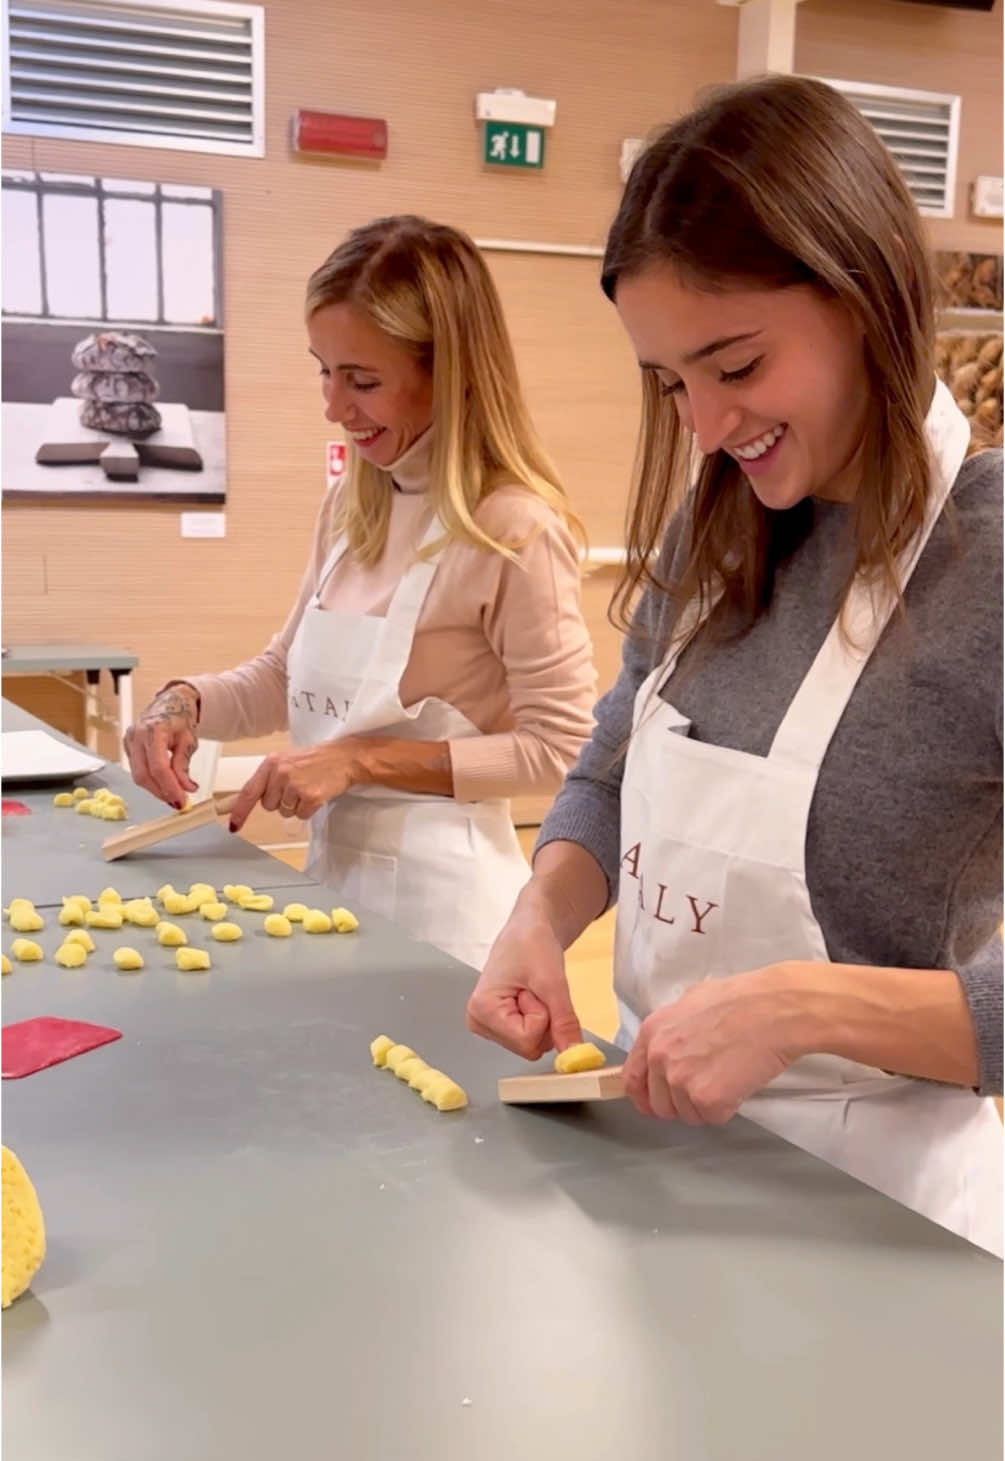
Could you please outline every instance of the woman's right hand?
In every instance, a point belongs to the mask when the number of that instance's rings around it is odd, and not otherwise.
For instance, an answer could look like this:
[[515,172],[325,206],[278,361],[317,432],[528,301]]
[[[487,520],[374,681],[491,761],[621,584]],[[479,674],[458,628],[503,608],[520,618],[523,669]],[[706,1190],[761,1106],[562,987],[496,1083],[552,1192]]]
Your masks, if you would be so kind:
[[561,943],[543,907],[526,890],[497,939],[467,1006],[468,1029],[501,1045],[516,1054],[534,1062],[551,1049],[561,1050],[582,1040],[581,1027],[572,1006]]
[[194,687],[183,683],[173,683],[160,692],[126,731],[124,745],[134,782],[177,809],[183,807],[188,793],[196,791],[198,787],[188,774],[189,763],[198,745],[197,728],[200,699]]

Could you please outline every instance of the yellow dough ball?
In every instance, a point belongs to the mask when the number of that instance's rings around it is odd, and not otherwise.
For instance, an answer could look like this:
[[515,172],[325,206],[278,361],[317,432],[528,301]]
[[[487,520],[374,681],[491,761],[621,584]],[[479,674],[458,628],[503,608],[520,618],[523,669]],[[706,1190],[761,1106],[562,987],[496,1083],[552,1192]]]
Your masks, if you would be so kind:
[[127,901],[123,906],[123,913],[124,921],[139,927],[155,927],[159,921],[159,914],[149,899],[136,899]]
[[21,962],[37,962],[43,960],[44,953],[39,943],[26,939],[15,939],[11,947],[11,952],[14,958]]
[[159,922],[156,927],[156,937],[159,944],[171,947],[185,945],[188,941],[186,933],[178,926],[169,922]]
[[74,943],[78,944],[88,952],[94,952],[96,947],[94,941],[85,928],[76,928],[66,935],[63,942],[63,946]]
[[9,958],[5,955],[0,955],[0,972],[4,975],[12,973],[12,966]]
[[416,1054],[399,1061],[394,1068],[394,1074],[400,1080],[410,1084],[413,1074],[428,1068],[427,1063]]
[[388,1069],[396,1073],[399,1064],[406,1059],[413,1058],[417,1054],[412,1048],[402,1044],[394,1044],[387,1050],[383,1064]]
[[372,1041],[369,1048],[375,1066],[381,1068],[385,1066],[388,1052],[394,1047],[395,1042],[385,1035],[380,1035]]
[[74,804],[74,796],[70,793],[65,792],[56,794],[53,798],[53,805],[57,807],[72,807]]
[[415,1072],[409,1083],[410,1087],[425,1096],[426,1090],[438,1083],[449,1079],[443,1072],[427,1065],[423,1069]]
[[96,789],[92,792],[92,798],[96,801],[103,801],[112,795],[108,787],[103,786]]
[[105,802],[100,807],[96,815],[100,816],[101,819],[119,821],[126,820],[127,816],[127,812],[125,806],[119,803]]
[[211,930],[211,936],[216,940],[222,942],[234,942],[243,938],[243,931],[240,926],[232,922],[222,922],[214,925]]
[[212,885],[203,882],[191,884],[188,891],[189,895],[197,900],[197,906],[201,909],[205,903],[219,903],[219,897],[216,890]]
[[84,913],[91,910],[92,904],[90,898],[82,894],[70,895],[62,897],[62,903],[64,907],[75,905],[81,908]]
[[301,903],[288,903],[283,910],[283,916],[291,922],[302,922],[309,910],[307,906]]
[[347,909],[340,907],[332,910],[331,915],[332,924],[335,932],[342,934],[353,932],[359,929],[359,922],[355,915]]
[[108,929],[118,929],[122,927],[123,917],[121,906],[113,903],[99,904],[98,910],[93,910],[85,914],[85,924],[89,927]]
[[85,910],[76,902],[64,904],[58,915],[58,922],[63,926],[79,926],[84,924],[85,918]]
[[164,910],[173,915],[189,914],[195,912],[198,906],[197,900],[188,895],[175,892],[167,892],[161,900]]
[[164,897],[168,894],[174,894],[176,890],[169,882],[161,886],[156,892],[154,896],[163,903]]
[[271,895],[259,895],[253,894],[249,897],[245,897],[240,900],[239,905],[244,911],[267,912],[274,907],[274,899]]
[[227,905],[223,902],[207,900],[200,905],[199,910],[200,915],[208,921],[217,922],[226,917]]
[[239,885],[225,885],[223,889],[224,897],[230,902],[240,904],[243,898],[254,896],[254,891],[250,886],[238,884]]
[[114,903],[121,904],[123,901],[120,894],[114,887],[108,886],[98,894],[98,903]]
[[591,1041],[570,1046],[555,1056],[554,1067],[556,1072],[566,1074],[600,1068],[606,1063],[606,1057]]
[[70,968],[82,967],[87,961],[87,951],[77,942],[65,942],[54,954],[55,962],[63,967]]
[[322,934],[331,932],[332,928],[331,919],[320,909],[309,909],[303,919],[303,927],[305,932],[312,934]]
[[84,815],[92,815],[99,803],[90,798],[86,798],[76,801],[75,811],[79,814]]
[[130,947],[123,946],[114,950],[113,959],[116,966],[121,972],[132,972],[142,970],[144,966],[144,960],[138,951]]
[[32,901],[24,898],[14,898],[4,910],[4,912],[8,917],[17,912],[34,911],[34,905]]
[[423,1093],[423,1099],[436,1107],[437,1111],[449,1111],[464,1108],[468,1103],[467,1093],[455,1082],[445,1076],[442,1081],[428,1083]]
[[38,931],[45,927],[44,918],[34,910],[19,909],[13,911],[10,917],[10,926],[14,931],[27,933]]
[[86,788],[79,786],[73,789],[71,795],[74,802],[78,802],[91,796],[91,792]]
[[18,1158],[8,1148],[2,1147],[0,1178],[2,1185],[2,1280],[0,1302],[4,1310],[27,1289],[44,1260],[46,1248],[43,1215],[36,1192]]
[[267,916],[264,921],[264,929],[267,934],[273,937],[288,937],[292,935],[293,929],[292,922],[282,914],[274,913]]
[[207,971],[211,966],[210,956],[207,951],[191,948],[178,948],[176,955],[176,965],[181,972]]

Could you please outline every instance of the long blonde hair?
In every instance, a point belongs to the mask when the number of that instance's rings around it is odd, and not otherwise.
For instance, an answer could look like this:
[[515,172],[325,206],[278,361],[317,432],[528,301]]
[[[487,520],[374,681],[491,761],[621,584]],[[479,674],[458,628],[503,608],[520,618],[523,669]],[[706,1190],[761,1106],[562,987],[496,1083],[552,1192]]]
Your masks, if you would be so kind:
[[[514,355],[498,294],[482,256],[472,241],[459,231],[409,214],[378,219],[352,231],[309,278],[306,297],[306,318],[330,304],[350,302],[431,374],[434,418],[430,494],[446,536],[425,551],[434,553],[445,541],[455,539],[512,557],[519,543],[499,541],[481,529],[473,517],[480,503],[498,486],[515,483],[538,495],[582,537],[555,468],[537,437],[521,392]],[[350,441],[345,478],[335,506],[331,532],[346,532],[353,556],[364,565],[378,561],[385,547],[391,503],[391,473],[364,461]]]
[[[929,464],[924,425],[934,386],[934,284],[917,208],[889,152],[852,104],[826,84],[793,76],[774,76],[715,89],[700,106],[657,136],[635,164],[608,239],[602,274],[603,290],[613,301],[619,280],[666,263],[684,279],[703,289],[812,287],[845,305],[862,327],[869,402],[861,484],[854,503],[857,551],[848,581],[860,574],[903,604],[896,562],[923,526],[929,490]],[[679,423],[673,403],[662,397],[654,371],[643,372],[642,420],[626,526],[627,560],[611,613],[626,628],[639,589],[653,584],[679,607],[697,604],[711,634],[748,628],[769,604],[780,549],[771,516],[756,498],[735,460],[722,450],[702,459],[687,521],[687,562],[672,585],[659,580],[652,565],[670,516],[685,497],[692,439]]]

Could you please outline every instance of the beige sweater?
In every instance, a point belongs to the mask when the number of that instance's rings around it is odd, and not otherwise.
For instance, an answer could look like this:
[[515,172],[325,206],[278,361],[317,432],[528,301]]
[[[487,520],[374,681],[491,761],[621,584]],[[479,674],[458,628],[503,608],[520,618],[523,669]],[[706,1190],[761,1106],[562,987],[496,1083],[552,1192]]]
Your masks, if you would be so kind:
[[[554,793],[592,731],[596,681],[590,639],[581,613],[578,563],[574,539],[555,513],[527,489],[508,485],[491,493],[474,514],[480,527],[495,538],[530,539],[514,563],[498,554],[455,542],[446,547],[423,607],[399,693],[405,707],[434,695],[464,713],[483,734],[449,741],[456,799],[463,801]],[[261,736],[288,727],[286,658],[305,607],[316,592],[330,547],[325,534],[331,503],[326,497],[318,519],[310,558],[296,602],[283,628],[257,657],[223,674],[187,676],[201,696],[200,733],[224,741]],[[364,569],[345,554],[324,585],[320,607],[351,613],[384,615],[397,583],[432,517],[427,491],[432,431],[417,440],[393,468],[395,485],[388,540],[379,563]]]

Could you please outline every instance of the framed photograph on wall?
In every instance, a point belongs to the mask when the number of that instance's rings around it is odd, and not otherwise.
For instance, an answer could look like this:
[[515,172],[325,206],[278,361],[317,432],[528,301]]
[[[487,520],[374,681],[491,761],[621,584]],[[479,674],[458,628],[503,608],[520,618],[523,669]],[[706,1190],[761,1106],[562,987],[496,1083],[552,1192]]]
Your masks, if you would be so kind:
[[4,237],[2,341],[3,495],[8,498],[69,501],[119,500],[223,505],[226,497],[226,459],[222,282],[222,193],[209,187],[12,170],[0,174]]

